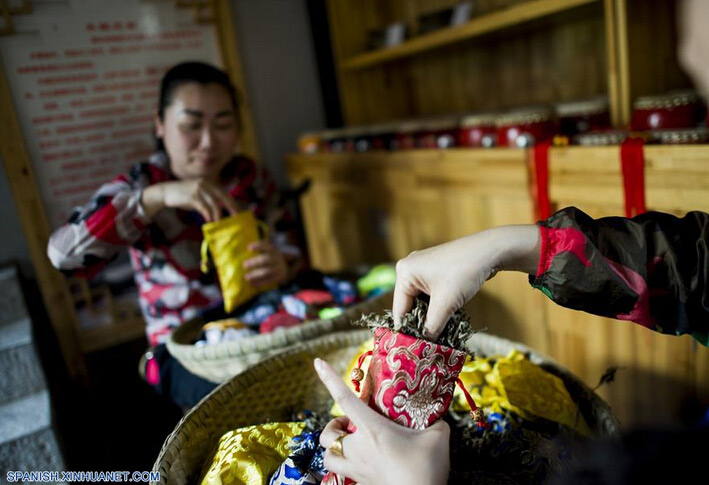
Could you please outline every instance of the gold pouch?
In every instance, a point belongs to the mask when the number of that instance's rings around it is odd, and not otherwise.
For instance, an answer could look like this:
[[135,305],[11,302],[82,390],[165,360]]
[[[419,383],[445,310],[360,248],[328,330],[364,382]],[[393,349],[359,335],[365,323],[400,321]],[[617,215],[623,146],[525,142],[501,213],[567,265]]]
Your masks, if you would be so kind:
[[[531,419],[536,416],[560,423],[586,436],[592,436],[591,431],[584,419],[578,412],[577,404],[573,401],[561,379],[528,360],[525,355],[517,350],[513,350],[506,356],[497,356],[495,366],[491,365],[488,358],[468,357],[459,377],[474,399],[478,406],[489,409],[493,412],[511,411],[524,418]],[[457,411],[466,411],[470,409],[460,389],[456,388],[452,408]]]
[[[348,388],[354,392],[355,392],[355,387],[351,380],[351,372],[357,367],[359,356],[365,353],[373,348],[374,339],[370,338],[361,344],[353,358],[351,360],[343,376],[343,380]],[[334,402],[330,410],[331,417],[340,417],[346,415],[337,402]],[[364,361],[361,370],[366,374],[368,370],[370,360],[369,358]]]
[[290,453],[288,446],[293,437],[299,435],[304,430],[305,424],[301,422],[290,422],[280,423],[276,422],[242,428],[225,433],[220,439],[214,458],[203,473],[202,485],[224,485],[228,484],[243,485],[267,485],[270,478]]
[[205,274],[209,269],[209,253],[217,272],[223,295],[225,312],[229,313],[240,305],[262,292],[274,287],[255,287],[245,280],[246,271],[243,266],[243,262],[259,254],[248,249],[249,244],[260,240],[259,227],[263,230],[264,238],[267,234],[267,228],[266,224],[256,219],[251,211],[242,211],[235,215],[202,225],[204,238],[201,248],[201,269]]

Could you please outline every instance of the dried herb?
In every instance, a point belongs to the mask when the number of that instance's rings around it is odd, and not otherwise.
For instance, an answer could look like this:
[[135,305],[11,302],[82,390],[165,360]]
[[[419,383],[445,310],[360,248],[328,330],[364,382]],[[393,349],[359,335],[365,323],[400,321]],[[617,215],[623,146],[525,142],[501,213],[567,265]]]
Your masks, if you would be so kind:
[[[395,323],[391,311],[386,311],[382,314],[374,314],[364,315],[354,324],[360,326],[371,328],[383,327],[421,339],[430,341],[425,332],[425,325],[428,303],[422,298],[417,298],[412,310],[401,318],[399,324]],[[452,315],[438,338],[434,343],[468,352],[465,343],[475,332],[471,327],[470,318],[461,308]]]
[[303,432],[314,432],[323,429],[331,418],[328,412],[324,415],[310,410],[300,410],[300,411],[292,413],[291,421],[299,421],[304,423],[305,427]]
[[623,368],[619,366],[611,366],[605,370],[598,383],[593,389],[595,391],[604,384],[608,384],[614,381],[617,371]]
[[455,417],[454,413],[450,413],[446,418],[451,430],[450,461],[451,469],[448,483],[458,484],[547,483],[557,477],[578,459],[583,439],[562,425],[542,419],[531,421],[512,414],[507,414],[503,417],[507,425],[504,430],[481,431],[467,415]]

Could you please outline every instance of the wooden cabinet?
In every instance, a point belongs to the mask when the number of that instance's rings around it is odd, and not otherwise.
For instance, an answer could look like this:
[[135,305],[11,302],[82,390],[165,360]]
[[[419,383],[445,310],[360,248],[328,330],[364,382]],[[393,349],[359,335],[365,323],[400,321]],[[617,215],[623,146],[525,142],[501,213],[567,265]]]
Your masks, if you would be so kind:
[[[546,311],[550,332],[549,353],[590,384],[610,365],[622,366],[615,383],[598,392],[613,405],[622,423],[652,426],[671,417],[677,419],[687,403],[706,402],[709,397],[708,364],[709,350],[688,336],[676,337],[658,334],[632,323],[596,317],[568,310],[546,301]],[[576,205],[594,217],[623,215],[623,185],[619,167],[619,146],[596,148],[571,147],[551,149],[549,165],[550,197],[555,208]],[[709,211],[709,146],[650,146],[645,148],[645,168],[646,200],[648,209],[682,215],[691,210]]]
[[[301,202],[312,265],[325,270],[345,269],[360,263],[393,262],[411,252],[494,226],[534,222],[532,199],[529,194],[527,152],[517,149],[455,149],[447,151],[425,150],[392,153],[297,155],[288,157],[288,171],[295,182],[309,177],[314,183]],[[490,280],[469,306],[475,327],[526,344],[551,356],[593,387],[608,366],[621,366],[616,382],[599,390],[626,426],[676,423],[687,403],[705,402],[709,397],[709,350],[688,336],[676,337],[658,334],[632,323],[603,319],[557,306],[529,286],[524,274],[503,273]],[[554,208],[575,205],[595,217],[623,214],[623,186],[620,172],[619,147],[568,147],[550,149],[550,197]],[[649,209],[681,214],[693,209],[709,211],[709,146],[650,146],[645,149],[647,205]]]
[[502,224],[531,222],[533,209],[527,193],[526,153],[519,149],[443,151],[425,150],[398,153],[296,155],[288,157],[288,168],[291,179],[296,183],[306,178],[313,179],[313,188],[303,197],[302,206],[311,259],[315,266],[326,270],[339,269],[346,265],[394,260],[405,256],[411,251],[436,244],[476,231]]
[[[392,153],[338,155],[290,156],[287,161],[290,177],[296,183],[309,177],[313,182],[311,190],[302,198],[302,208],[311,262],[318,269],[334,271],[365,263],[394,262],[412,252],[494,226],[533,223],[533,205],[528,194],[527,153],[520,149],[471,149],[444,151],[426,150]],[[477,326],[512,339],[526,342],[543,351],[549,350],[542,295],[530,290],[525,275],[505,273],[492,280],[470,307]]]
[[608,95],[613,121],[618,126],[628,125],[634,97],[690,87],[690,82],[677,63],[676,0],[476,0],[472,20],[463,25],[412,37],[400,46],[367,52],[368,32],[402,20],[411,33],[417,32],[419,15],[457,4],[457,0],[328,0],[331,35],[345,120],[350,125],[482,110],[495,110],[586,99],[601,95]]

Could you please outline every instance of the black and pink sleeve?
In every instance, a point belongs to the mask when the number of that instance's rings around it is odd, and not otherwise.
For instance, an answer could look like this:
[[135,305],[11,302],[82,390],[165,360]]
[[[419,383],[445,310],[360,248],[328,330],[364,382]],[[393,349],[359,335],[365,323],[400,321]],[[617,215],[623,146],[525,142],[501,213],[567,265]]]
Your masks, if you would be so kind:
[[704,345],[709,344],[709,213],[691,212],[682,218],[658,212],[649,212],[630,219],[615,217],[594,219],[575,207],[569,207],[561,210],[539,224],[541,239],[541,252],[537,273],[529,282],[559,305],[601,316],[632,321],[658,332],[675,335],[690,334]]

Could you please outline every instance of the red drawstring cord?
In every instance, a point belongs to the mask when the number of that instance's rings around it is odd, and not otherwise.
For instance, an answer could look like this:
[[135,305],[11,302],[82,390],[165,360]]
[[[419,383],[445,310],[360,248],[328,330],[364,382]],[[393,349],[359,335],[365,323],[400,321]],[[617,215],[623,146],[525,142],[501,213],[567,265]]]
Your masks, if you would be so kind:
[[464,385],[460,378],[456,378],[456,382],[463,393],[470,408],[470,413],[471,417],[477,424],[479,428],[488,429],[490,425],[485,418],[484,414],[482,410],[478,408],[472,397],[467,390]]
[[364,377],[364,373],[361,368],[364,362],[364,360],[367,356],[371,356],[374,351],[370,350],[359,356],[358,361],[357,367],[353,369],[350,376],[351,380],[356,392],[360,392],[360,383]]

